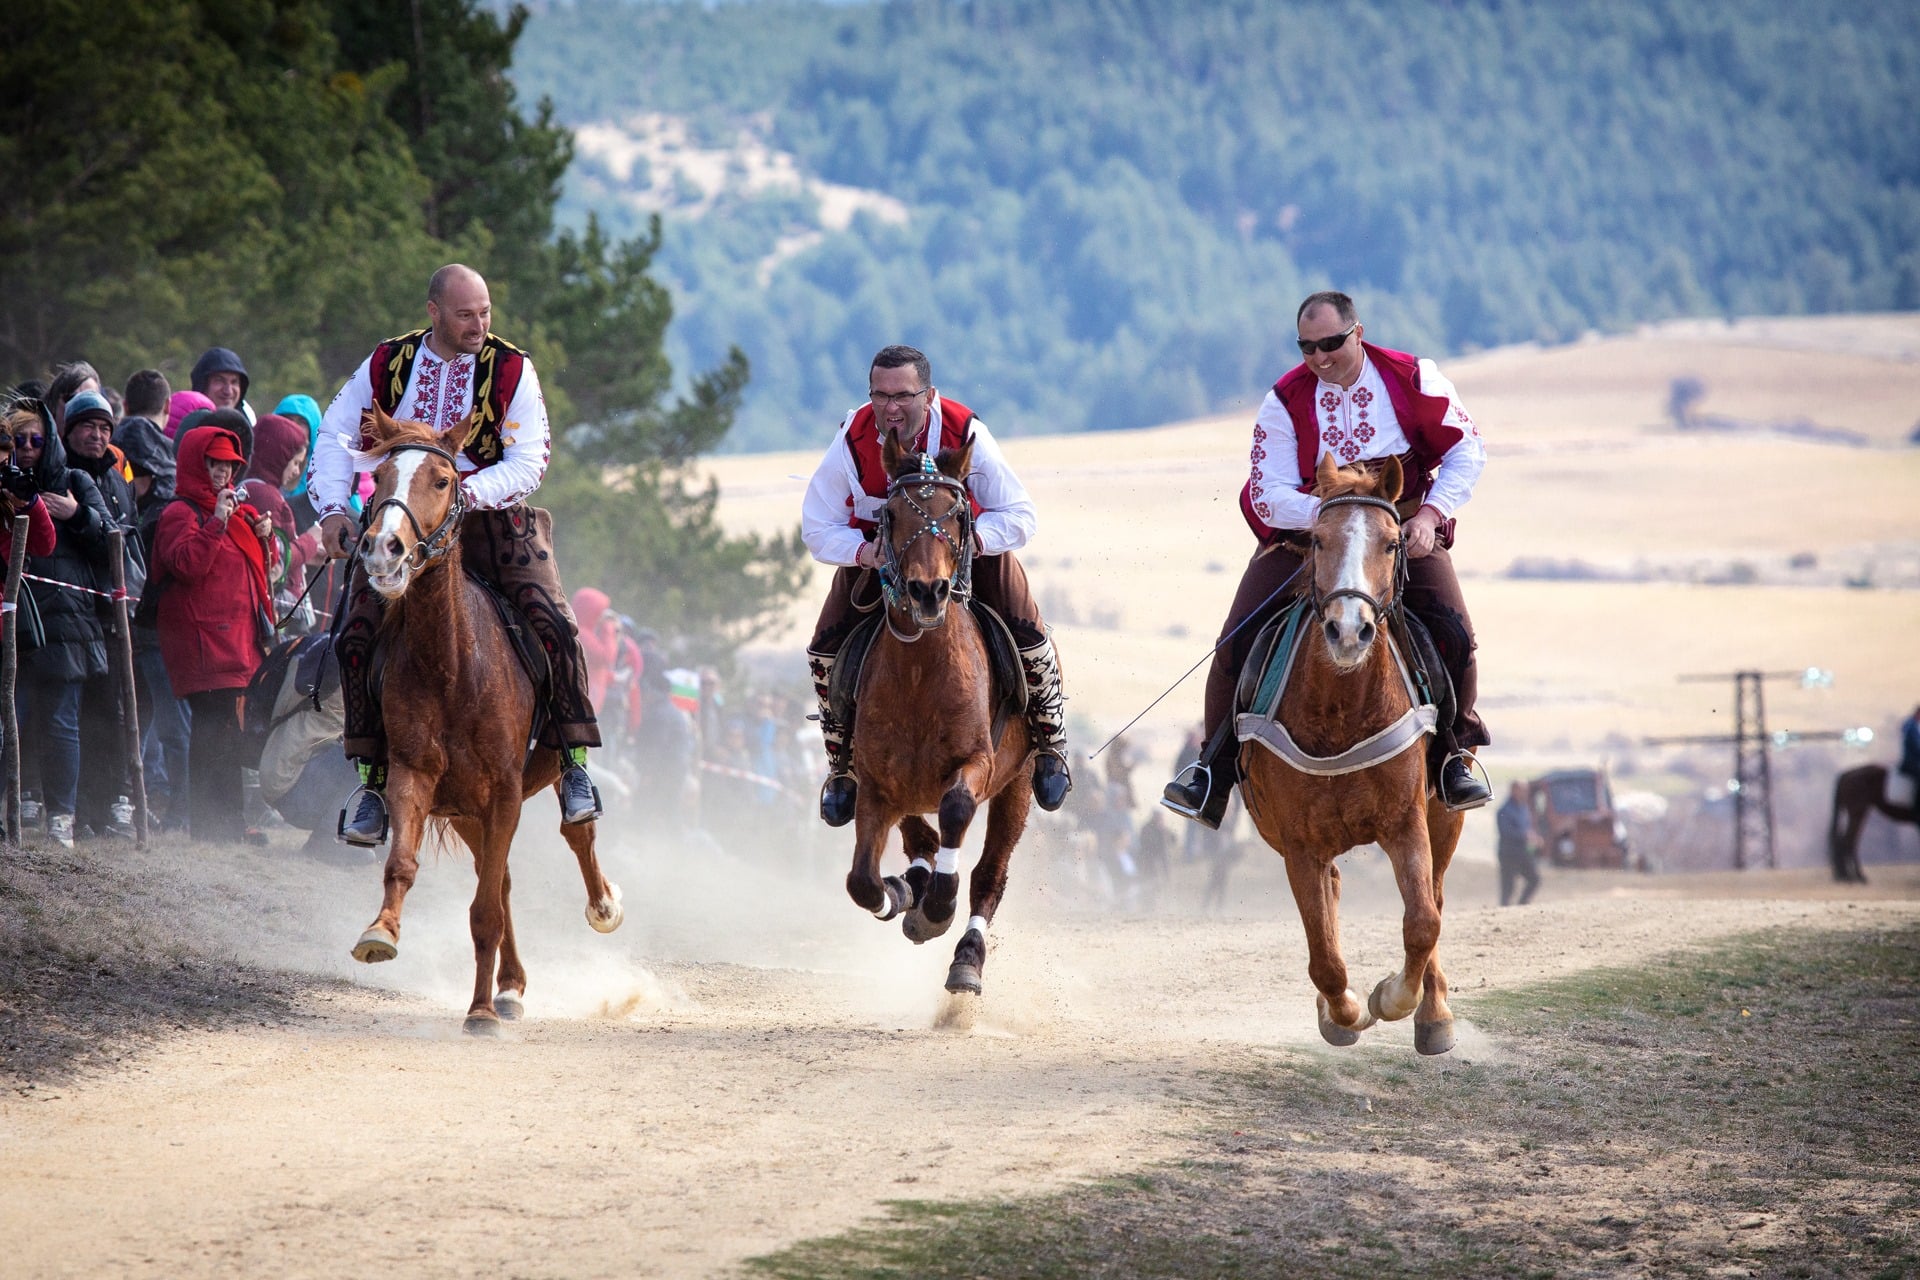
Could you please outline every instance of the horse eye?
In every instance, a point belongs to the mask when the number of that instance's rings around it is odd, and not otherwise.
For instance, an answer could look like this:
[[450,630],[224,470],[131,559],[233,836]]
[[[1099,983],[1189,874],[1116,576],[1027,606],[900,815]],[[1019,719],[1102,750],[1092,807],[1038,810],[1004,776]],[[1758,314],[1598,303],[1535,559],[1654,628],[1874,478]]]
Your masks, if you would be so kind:
[[437,479],[435,488],[438,490],[444,490],[449,487],[450,481],[443,476]]

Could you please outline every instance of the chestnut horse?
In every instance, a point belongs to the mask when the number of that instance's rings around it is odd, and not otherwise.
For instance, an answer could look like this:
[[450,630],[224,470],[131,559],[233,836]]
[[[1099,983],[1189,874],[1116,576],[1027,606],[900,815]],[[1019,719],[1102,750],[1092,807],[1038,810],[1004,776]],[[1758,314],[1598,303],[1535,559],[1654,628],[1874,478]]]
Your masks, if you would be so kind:
[[1828,842],[1830,860],[1835,880],[1843,882],[1865,883],[1866,879],[1859,860],[1858,847],[1862,827],[1867,815],[1876,809],[1891,821],[1920,824],[1920,806],[1902,807],[1890,804],[1885,796],[1889,771],[1884,765],[1870,764],[1843,771],[1836,779]]
[[[451,826],[473,853],[478,882],[470,913],[477,977],[465,1029],[476,1033],[496,1030],[500,1019],[520,1016],[526,982],[512,928],[508,858],[525,797],[559,782],[561,753],[541,746],[529,753],[537,698],[489,595],[461,568],[460,529],[465,514],[454,455],[457,443],[418,423],[396,423],[375,407],[363,420],[361,466],[377,462],[368,529],[358,547],[361,571],[386,602],[380,630],[386,654],[381,699],[390,752],[386,794],[392,825],[381,912],[352,949],[355,958],[368,963],[396,958],[403,898],[416,880],[420,844],[429,819]],[[588,923],[602,934],[616,929],[623,918],[619,889],[603,876],[595,851],[595,823],[589,822],[559,828],[577,859],[586,886]]]
[[[966,486],[973,442],[934,457],[903,451],[889,434],[882,457],[892,481],[880,525],[885,625],[869,649],[860,678],[851,763],[857,782],[854,857],[845,885],[853,902],[885,921],[901,915],[903,932],[917,944],[946,933],[957,910],[959,850],[980,802],[989,803],[984,851],[970,878],[971,915],[944,984],[949,992],[980,993],[987,931],[1004,892],[1011,852],[1025,829],[1032,800],[1030,743],[1024,716],[1009,717],[997,748],[992,741],[992,693],[988,649],[967,598],[973,546],[972,514]],[[905,876],[881,878],[878,866],[890,832],[897,825],[911,865]],[[921,815],[937,813],[938,832]]]
[[[1303,625],[1294,664],[1276,715],[1295,764],[1258,742],[1242,741],[1243,799],[1262,837],[1283,856],[1305,932],[1322,1036],[1333,1045],[1351,1045],[1372,1022],[1415,1016],[1415,1045],[1422,1054],[1445,1053],[1454,1043],[1446,982],[1437,958],[1444,876],[1462,831],[1463,816],[1446,808],[1427,776],[1426,746],[1432,718],[1423,719],[1393,652],[1388,611],[1401,608],[1403,549],[1397,510],[1404,475],[1396,459],[1374,474],[1363,468],[1338,469],[1325,457],[1317,470],[1315,492],[1323,501],[1310,532],[1306,581],[1314,613]],[[1376,841],[1391,859],[1403,904],[1404,965],[1375,986],[1365,1006],[1351,990],[1338,939],[1339,854]],[[1258,717],[1246,716],[1238,723],[1244,740]]]

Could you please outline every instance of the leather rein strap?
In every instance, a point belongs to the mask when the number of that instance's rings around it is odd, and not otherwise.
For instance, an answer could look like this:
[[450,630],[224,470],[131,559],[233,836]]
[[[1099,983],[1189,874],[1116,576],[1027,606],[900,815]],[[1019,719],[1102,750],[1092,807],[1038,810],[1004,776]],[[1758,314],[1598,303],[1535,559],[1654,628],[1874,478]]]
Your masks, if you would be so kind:
[[[1310,595],[1314,617],[1324,620],[1326,606],[1343,597],[1355,598],[1369,605],[1377,616],[1385,621],[1390,610],[1396,610],[1400,607],[1407,571],[1405,547],[1403,540],[1396,546],[1392,589],[1383,600],[1357,588],[1339,588],[1322,595],[1318,589],[1317,578],[1309,579]],[[1323,500],[1316,514],[1316,523],[1330,510],[1346,507],[1368,507],[1383,510],[1392,517],[1396,530],[1401,526],[1400,513],[1394,504],[1383,499],[1360,495],[1344,495]]]
[[450,550],[460,522],[467,510],[464,489],[459,483],[457,462],[451,452],[439,446],[422,443],[401,443],[387,450],[386,458],[408,451],[429,453],[446,461],[455,471],[455,497],[445,516],[430,534],[423,532],[415,515],[402,497],[396,494],[377,504],[367,516],[365,528],[370,529],[387,506],[397,507],[409,522],[416,537],[416,543],[409,553],[410,558],[416,557],[415,568],[423,567]]
[[[877,535],[882,556],[878,574],[888,607],[907,609],[900,559],[922,536],[932,536],[949,545],[957,564],[949,579],[951,599],[970,600],[973,551],[973,516],[965,483],[934,470],[932,455],[922,455],[921,470],[901,474],[888,485],[887,506],[879,515]],[[892,502],[901,495],[922,523],[900,548],[894,547]],[[942,488],[956,498],[954,507],[944,515],[936,518],[920,504]],[[947,521],[953,521],[954,529],[949,531]]]

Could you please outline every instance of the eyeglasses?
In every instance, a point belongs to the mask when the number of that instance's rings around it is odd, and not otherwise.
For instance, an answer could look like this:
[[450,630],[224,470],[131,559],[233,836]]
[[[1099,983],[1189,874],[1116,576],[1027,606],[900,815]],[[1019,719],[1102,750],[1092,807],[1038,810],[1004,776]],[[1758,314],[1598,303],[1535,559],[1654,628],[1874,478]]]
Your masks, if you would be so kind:
[[1358,321],[1341,334],[1316,340],[1312,339],[1297,339],[1297,345],[1303,355],[1310,355],[1316,351],[1329,354],[1339,349],[1353,333],[1358,326]]
[[932,388],[926,387],[915,391],[891,394],[869,391],[869,401],[877,407],[903,406]]

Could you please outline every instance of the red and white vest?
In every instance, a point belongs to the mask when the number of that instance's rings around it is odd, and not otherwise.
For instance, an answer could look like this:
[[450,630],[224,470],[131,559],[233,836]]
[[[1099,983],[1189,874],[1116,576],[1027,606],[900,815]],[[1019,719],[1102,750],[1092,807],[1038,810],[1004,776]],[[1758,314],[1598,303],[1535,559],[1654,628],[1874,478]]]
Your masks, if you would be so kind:
[[[885,500],[891,481],[883,462],[883,451],[874,406],[869,402],[855,410],[845,432],[845,440],[852,457],[859,486],[870,498]],[[939,400],[940,412],[939,444],[930,446],[928,442],[930,422],[924,426],[913,447],[916,451],[938,453],[961,448],[966,444],[975,415],[971,409],[957,401],[943,397]],[[875,522],[860,518],[853,510],[854,497],[847,496],[848,524],[870,534],[877,530]],[[983,510],[969,492],[969,501],[976,518]]]

